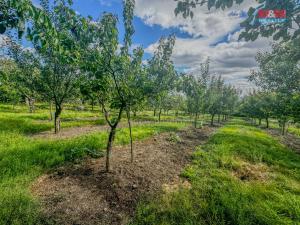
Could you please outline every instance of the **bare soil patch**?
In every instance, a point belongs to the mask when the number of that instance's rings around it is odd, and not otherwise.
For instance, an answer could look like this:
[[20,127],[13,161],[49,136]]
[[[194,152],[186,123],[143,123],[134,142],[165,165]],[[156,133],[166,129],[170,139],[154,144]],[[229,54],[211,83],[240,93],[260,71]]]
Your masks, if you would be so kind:
[[300,154],[300,138],[294,134],[288,133],[287,134],[283,136],[279,130],[273,129],[268,129],[267,132],[274,137],[278,138],[281,143],[292,149],[298,153]]
[[126,224],[133,215],[138,201],[147,196],[156,194],[164,189],[171,190],[181,185],[188,187],[188,183],[179,177],[182,170],[191,160],[191,155],[195,147],[205,143],[214,131],[214,128],[205,127],[202,129],[196,129],[190,128],[176,133],[180,138],[180,142],[171,141],[169,133],[160,134],[149,139],[135,143],[135,160],[133,164],[130,163],[130,151],[129,146],[118,146],[113,149],[112,163],[114,172],[108,174],[103,172],[105,165],[105,159],[87,159],[79,164],[71,165],[59,168],[56,172],[42,176],[38,180],[32,187],[32,192],[40,198],[43,216],[55,224],[69,225],[72,224],[85,225],[89,224],[110,225],[119,225]]
[[[76,127],[66,128],[62,128],[60,132],[57,134],[54,133],[54,131],[47,131],[32,135],[31,137],[33,138],[42,139],[65,139],[77,137],[86,134],[97,132],[105,131],[109,131],[109,126],[105,125],[88,125],[90,126]],[[136,126],[144,124],[149,124],[154,122],[144,121],[142,122],[132,122],[132,126]],[[118,127],[119,128],[127,127],[127,123],[120,123]]]

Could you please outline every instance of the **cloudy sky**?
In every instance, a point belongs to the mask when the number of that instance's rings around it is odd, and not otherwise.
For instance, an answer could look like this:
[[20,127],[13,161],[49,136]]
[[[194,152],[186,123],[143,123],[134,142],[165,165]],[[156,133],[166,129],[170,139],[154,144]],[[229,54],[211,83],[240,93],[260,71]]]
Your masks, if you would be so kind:
[[[145,50],[145,59],[150,58],[155,48],[156,44],[161,36],[175,33],[177,38],[173,56],[173,59],[178,70],[185,71],[197,71],[201,62],[210,56],[211,64],[211,72],[222,75],[227,82],[235,85],[245,90],[254,87],[246,81],[251,69],[256,69],[255,55],[259,51],[263,51],[268,49],[270,44],[270,40],[260,38],[254,42],[237,41],[238,36],[241,31],[239,25],[247,16],[246,12],[250,6],[256,4],[254,0],[245,0],[243,4],[224,11],[220,10],[214,11],[208,11],[206,7],[199,8],[195,10],[195,15],[193,19],[184,19],[180,16],[176,17],[174,11],[177,3],[173,0],[136,0],[136,5],[134,23],[136,31],[134,37],[134,44],[142,46]],[[120,24],[119,23],[120,40],[122,40],[124,32],[122,25],[122,0],[74,0],[74,9],[79,13],[85,16],[90,15],[97,19],[102,12],[112,12],[119,16]],[[37,4],[38,0],[34,0]]]

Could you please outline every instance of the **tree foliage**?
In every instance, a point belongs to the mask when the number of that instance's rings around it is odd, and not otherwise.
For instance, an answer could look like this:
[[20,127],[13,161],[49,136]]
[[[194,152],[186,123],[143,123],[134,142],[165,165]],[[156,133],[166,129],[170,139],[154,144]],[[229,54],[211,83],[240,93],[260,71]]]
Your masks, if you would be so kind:
[[[252,41],[256,40],[259,36],[266,37],[273,37],[274,40],[284,39],[285,40],[294,39],[300,36],[300,4],[295,0],[257,0],[258,6],[249,8],[247,18],[240,24],[242,28],[244,28],[239,38],[241,39],[243,38],[247,41],[252,40]],[[231,8],[235,4],[240,4],[244,2],[244,0],[174,0],[178,2],[175,11],[176,16],[180,14],[185,18],[194,16],[194,8],[206,6],[209,10],[213,8],[225,10],[227,8]],[[259,9],[275,10],[279,10],[283,9],[287,11],[286,12],[287,18],[285,22],[281,23],[276,23],[265,25],[260,23],[257,15]]]
[[249,76],[250,81],[254,82],[260,89],[262,93],[258,95],[253,95],[246,99],[246,105],[250,112],[256,110],[252,113],[251,117],[265,118],[271,115],[279,120],[280,125],[282,129],[282,133],[284,134],[286,130],[286,123],[291,120],[297,121],[299,117],[299,107],[297,106],[299,103],[300,83],[299,48],[299,39],[289,41],[279,44],[274,44],[271,52],[258,53],[257,58],[256,58],[259,65],[259,71],[252,71],[250,78]]
[[125,114],[130,131],[131,141],[131,161],[134,162],[133,142],[131,128],[131,113],[145,107],[153,107],[155,111],[158,110],[158,118],[160,122],[162,111],[168,112],[174,109],[177,117],[180,111],[185,111],[194,116],[196,126],[199,115],[207,113],[214,115],[230,115],[234,109],[237,93],[234,88],[224,84],[223,79],[209,76],[209,60],[201,65],[200,74],[196,76],[177,73],[172,58],[173,51],[175,44],[175,35],[163,37],[158,41],[153,57],[145,62],[143,47],[133,48],[133,36],[135,31],[133,23],[135,0],[123,0],[124,40],[119,42],[118,17],[111,13],[103,13],[97,21],[90,17],[84,17],[76,13],[72,8],[72,0],[57,0],[53,2],[46,0],[40,0],[41,7],[37,8],[29,1],[2,0],[6,8],[0,16],[1,33],[18,31],[20,35],[26,32],[26,37],[32,44],[33,48],[27,50],[14,42],[5,46],[4,55],[1,59],[4,65],[0,67],[1,78],[0,83],[0,96],[7,96],[6,90],[9,84],[27,99],[37,99],[55,104],[54,125],[56,134],[60,129],[60,117],[65,104],[80,97],[90,99],[93,105],[96,101],[102,110],[106,121],[110,129],[107,145],[106,164],[106,170],[111,171],[110,159],[117,128]]

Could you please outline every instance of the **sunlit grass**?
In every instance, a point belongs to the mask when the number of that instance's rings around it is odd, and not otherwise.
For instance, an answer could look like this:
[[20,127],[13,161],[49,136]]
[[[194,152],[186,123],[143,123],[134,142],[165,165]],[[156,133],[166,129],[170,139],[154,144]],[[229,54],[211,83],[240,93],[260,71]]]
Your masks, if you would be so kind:
[[198,148],[194,155],[192,164],[186,168],[182,175],[191,182],[191,189],[183,188],[179,191],[163,194],[156,199],[141,203],[137,211],[135,221],[131,224],[146,225],[165,225],[234,224],[248,225],[265,224],[300,224],[300,156],[282,145],[278,141],[259,129],[236,121],[220,129],[205,145]]
[[[39,219],[39,209],[37,200],[32,197],[29,188],[33,181],[44,172],[55,167],[81,158],[92,152],[99,156],[103,155],[103,149],[105,149],[108,136],[107,132],[94,133],[71,139],[58,141],[39,139],[33,139],[24,135],[28,129],[31,133],[35,129],[39,131],[48,129],[47,125],[43,124],[38,126],[33,126],[33,121],[29,119],[22,119],[18,120],[11,117],[5,116],[6,120],[3,120],[3,113],[0,118],[0,191],[0,224],[36,224]],[[133,134],[134,140],[140,140],[162,132],[174,131],[187,126],[183,123],[159,123],[155,124],[141,125],[137,127],[133,127]],[[122,129],[118,129],[115,145],[129,144],[129,132],[127,128]]]
[[[287,132],[291,134],[293,134],[300,137],[300,126],[299,121],[298,123],[294,123],[290,124],[287,125]],[[269,120],[269,128],[271,129],[275,129],[281,132],[281,129],[278,120],[272,118],[270,119]],[[266,121],[262,119],[260,127],[262,128],[266,128]],[[258,127],[258,120],[256,120],[256,124]]]
[[296,126],[291,126],[288,128],[288,132],[289,132],[300,137],[300,127],[297,127],[300,125]]

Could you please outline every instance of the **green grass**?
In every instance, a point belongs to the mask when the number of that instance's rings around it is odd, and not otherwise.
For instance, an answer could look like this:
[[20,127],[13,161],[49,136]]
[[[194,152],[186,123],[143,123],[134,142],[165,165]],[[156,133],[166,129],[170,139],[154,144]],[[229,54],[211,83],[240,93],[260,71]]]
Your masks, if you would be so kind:
[[[11,106],[7,105],[0,104],[0,122],[1,126],[0,130],[8,132],[19,132],[23,134],[33,134],[45,131],[53,130],[54,122],[49,120],[50,114],[48,110],[37,108],[36,113],[28,113],[26,107],[22,105],[15,106],[14,110]],[[62,129],[71,127],[75,127],[91,125],[104,125],[105,121],[103,117],[99,112],[81,111],[74,111],[65,109],[62,114],[61,117],[62,122],[61,123]]]
[[[294,124],[289,124],[287,131],[290,133],[300,137],[300,124],[298,123]],[[281,131],[281,128],[279,126],[278,120],[274,119],[269,119],[269,128],[273,129],[277,129]],[[262,120],[261,126],[262,128],[266,127],[266,121],[264,120]]]
[[207,144],[197,149],[193,156],[193,163],[185,169],[182,175],[191,182],[191,189],[182,188],[178,191],[170,193],[165,193],[154,199],[140,203],[133,224],[140,225],[174,225],[227,224],[252,225],[268,224],[272,225],[287,224],[293,225],[300,224],[300,156],[282,145],[276,140],[259,129],[246,125],[239,121],[235,121],[221,129],[211,138]]
[[[1,130],[4,130],[8,132],[15,131],[28,135],[39,133],[45,131],[49,131],[54,130],[54,122],[49,120],[50,114],[48,109],[48,105],[41,104],[37,104],[35,113],[28,113],[28,107],[24,105],[17,105],[13,107],[10,105],[0,104],[0,123],[2,127]],[[61,128],[79,127],[91,125],[102,125],[106,124],[104,119],[103,114],[97,106],[94,111],[75,111],[71,109],[75,106],[67,105],[63,111],[61,115]],[[194,121],[189,116],[181,115],[175,118],[175,112],[172,112],[168,115],[161,114],[163,115],[161,117],[162,121],[171,121],[176,120],[188,123],[192,123]],[[153,117],[153,112],[147,111],[138,112],[136,117],[132,116],[132,121],[158,121],[158,117]],[[202,120],[207,120],[208,116],[206,115],[204,118],[200,117],[199,122]],[[125,115],[123,115],[122,122],[126,123]],[[117,112],[112,112],[111,115],[117,115]]]
[[288,128],[288,132],[289,132],[295,135],[300,137],[300,129],[299,125],[297,126],[293,125],[295,126],[291,126]]
[[[14,113],[2,106],[0,109],[0,172],[0,224],[18,225],[29,224],[44,224],[40,222],[39,213],[39,202],[30,194],[30,186],[34,181],[38,177],[47,171],[68,162],[72,162],[88,155],[100,157],[103,153],[103,149],[105,149],[108,136],[107,132],[95,133],[90,134],[71,139],[57,141],[53,140],[35,139],[31,138],[25,135],[32,133],[36,133],[51,129],[51,124],[47,122],[47,115],[46,111],[40,111],[34,114],[25,113],[22,109]],[[143,125],[133,128],[133,134],[134,140],[140,140],[151,136],[158,133],[173,131],[183,128],[187,124],[179,123],[160,123]],[[86,112],[79,112],[65,111],[64,118],[63,128],[69,126],[81,126],[93,123],[88,118],[94,116],[94,113]],[[118,129],[115,144],[121,145],[129,143],[129,135],[128,129]],[[92,120],[96,123],[100,122]],[[45,120],[44,122],[39,120]]]

